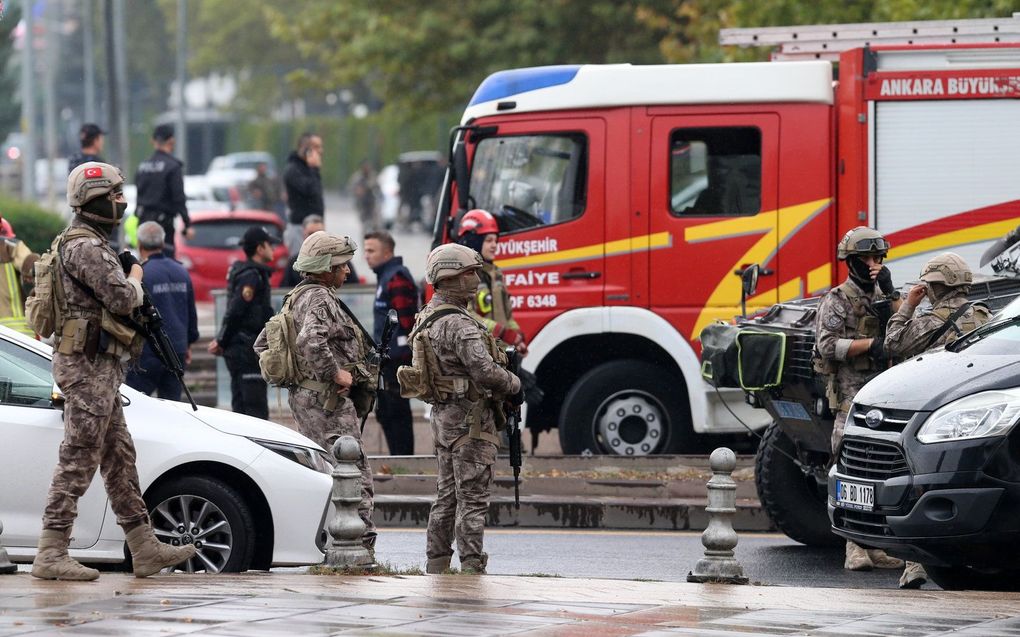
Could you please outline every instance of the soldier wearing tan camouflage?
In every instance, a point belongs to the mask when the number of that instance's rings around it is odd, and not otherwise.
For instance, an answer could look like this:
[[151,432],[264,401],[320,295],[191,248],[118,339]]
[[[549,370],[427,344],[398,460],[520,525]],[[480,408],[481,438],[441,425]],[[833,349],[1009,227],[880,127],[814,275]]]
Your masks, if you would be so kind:
[[492,469],[500,441],[497,431],[505,422],[502,403],[508,398],[519,404],[524,400],[519,378],[505,369],[506,358],[485,326],[466,311],[479,285],[478,272],[484,264],[477,252],[463,245],[447,244],[433,250],[427,261],[427,281],[435,286],[435,295],[417,318],[416,329],[438,311],[447,312],[426,326],[437,365],[431,376],[443,385],[440,399],[434,402],[431,423],[438,467],[437,496],[430,512],[427,533],[427,573],[442,573],[450,567],[453,543],[456,539],[462,572],[485,573],[488,555],[483,551],[483,535],[492,479]]
[[[992,315],[983,304],[970,304],[967,297],[973,277],[971,270],[961,256],[948,251],[933,258],[923,268],[920,277],[921,283],[911,288],[902,304],[889,320],[884,346],[889,356],[906,359],[952,342],[959,336],[988,322]],[[927,574],[921,564],[907,561],[899,583],[901,588],[918,588],[926,582]],[[926,296],[932,304],[927,311],[919,312],[916,308]]]
[[[351,436],[361,442],[360,418],[350,391],[365,387],[372,391],[377,378],[365,363],[371,344],[338,300],[337,291],[350,273],[349,265],[357,246],[350,238],[318,231],[304,240],[294,266],[305,278],[290,294],[295,296],[290,307],[296,333],[296,357],[302,382],[289,390],[289,403],[300,432],[329,451],[339,436]],[[372,518],[374,494],[371,466],[363,452],[357,464],[362,474],[361,501],[358,512],[367,527],[362,544],[372,552],[377,538]],[[264,329],[255,342],[255,351],[260,353],[269,347]]]
[[[887,367],[879,320],[873,306],[887,294],[894,291],[889,270],[882,264],[890,246],[880,233],[868,227],[858,227],[846,233],[837,247],[837,259],[846,261],[849,274],[848,279],[828,292],[819,307],[816,322],[817,371],[828,379],[827,393],[830,408],[837,413],[832,434],[832,453],[837,455],[854,395],[871,379]],[[870,570],[874,568],[900,568],[904,561],[887,556],[882,550],[867,550],[847,540],[844,568],[851,570]]]
[[68,177],[67,199],[76,216],[57,242],[59,254],[58,281],[66,300],[67,314],[57,307],[53,377],[65,396],[64,417],[65,431],[44,512],[42,532],[31,575],[42,579],[93,580],[100,574],[70,558],[67,549],[80,498],[99,469],[119,525],[124,529],[136,576],[144,577],[195,556],[194,545],[175,547],[160,542],[153,533],[139,487],[134,446],[124,418],[119,391],[125,376],[124,362],[141,351],[135,332],[110,319],[112,315],[129,315],[142,304],[142,268],[129,253],[118,258],[108,242],[109,234],[121,221],[126,205],[121,188],[124,180],[119,170],[107,164],[91,162],[78,166]]

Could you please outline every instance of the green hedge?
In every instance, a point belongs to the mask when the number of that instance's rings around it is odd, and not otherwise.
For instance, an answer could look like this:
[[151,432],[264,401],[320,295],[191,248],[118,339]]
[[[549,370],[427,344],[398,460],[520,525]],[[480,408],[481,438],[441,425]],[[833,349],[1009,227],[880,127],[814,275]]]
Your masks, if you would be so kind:
[[66,221],[59,215],[44,209],[34,204],[0,194],[0,215],[12,225],[18,238],[24,241],[34,252],[41,253],[48,249],[52,241],[66,226]]

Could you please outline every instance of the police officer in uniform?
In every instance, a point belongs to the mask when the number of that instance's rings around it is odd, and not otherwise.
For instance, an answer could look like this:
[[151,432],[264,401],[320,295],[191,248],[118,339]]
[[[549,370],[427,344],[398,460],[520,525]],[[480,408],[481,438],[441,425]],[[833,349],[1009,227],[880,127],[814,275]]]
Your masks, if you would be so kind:
[[[889,244],[877,230],[861,226],[848,231],[837,246],[837,259],[846,262],[849,274],[848,279],[827,293],[820,305],[816,319],[817,347],[816,371],[828,379],[827,392],[830,408],[837,413],[832,434],[833,457],[837,456],[853,397],[862,386],[888,366],[881,331],[880,318],[876,306],[877,302],[895,293],[889,270],[882,263],[889,250]],[[851,570],[870,570],[874,568],[900,568],[903,561],[890,557],[880,550],[866,550],[853,542],[847,541],[844,568]]]
[[[431,423],[438,466],[437,496],[430,512],[427,533],[427,573],[436,574],[449,570],[455,538],[462,572],[485,573],[488,557],[483,550],[483,534],[492,480],[492,470],[500,440],[497,432],[505,422],[502,402],[508,398],[519,405],[524,401],[520,378],[505,369],[506,357],[490,333],[467,309],[478,288],[483,261],[476,251],[458,244],[447,244],[432,250],[427,261],[427,281],[435,287],[435,295],[417,317],[415,329],[426,329],[439,367],[431,371],[431,378],[442,385],[433,389],[442,398],[434,402]],[[437,312],[445,312],[438,318],[429,318]]]
[[117,322],[112,315],[128,316],[142,304],[142,268],[128,252],[118,258],[109,245],[109,234],[120,222],[126,206],[122,191],[124,179],[118,169],[106,163],[88,162],[77,167],[68,178],[67,199],[76,216],[58,240],[59,261],[55,270],[68,312],[61,316],[61,303],[56,303],[55,344],[52,363],[54,380],[64,393],[64,435],[43,516],[43,527],[31,575],[42,579],[93,580],[100,574],[69,557],[67,550],[79,498],[85,493],[98,467],[119,525],[124,529],[136,576],[144,577],[195,556],[195,545],[173,547],[158,540],[153,533],[139,487],[134,446],[124,418],[119,391],[125,376],[124,361],[138,354],[140,342],[137,333]]
[[[889,320],[884,346],[888,356],[903,360],[952,342],[959,336],[989,322],[992,313],[982,304],[971,304],[967,297],[973,277],[970,268],[959,255],[948,251],[929,260],[922,270],[920,277],[921,283],[911,288],[902,304]],[[918,588],[926,582],[927,575],[920,563],[907,561],[900,583],[900,588]],[[932,304],[927,311],[918,311],[917,307],[926,296]]]
[[475,209],[466,213],[460,221],[458,242],[480,253],[484,263],[478,274],[481,282],[471,304],[473,311],[494,336],[502,342],[515,347],[523,356],[528,352],[525,337],[518,324],[513,318],[510,295],[505,284],[502,271],[494,262],[498,241],[499,230],[497,221],[491,213],[481,209]]
[[268,420],[267,385],[261,374],[257,356],[252,347],[268,319],[274,315],[271,298],[270,277],[273,270],[269,265],[273,259],[273,245],[280,242],[262,228],[257,226],[247,229],[240,243],[247,257],[245,261],[234,261],[227,276],[227,307],[218,336],[207,346],[210,353],[223,356],[231,377],[232,411]]
[[[289,404],[300,432],[327,450],[341,436],[353,436],[361,445],[360,410],[369,408],[358,397],[375,390],[377,371],[366,363],[372,345],[336,293],[350,272],[349,264],[357,247],[351,238],[318,231],[304,240],[294,267],[304,275],[304,281],[291,291],[290,308],[296,334],[295,352],[302,382],[289,390]],[[371,468],[363,451],[357,465],[362,474],[361,497],[358,513],[366,526],[363,544],[374,557],[376,534],[373,520],[374,492]],[[269,347],[264,330],[256,340],[255,351],[261,353]]]
[[140,223],[148,221],[156,221],[163,227],[166,237],[166,251],[169,257],[174,255],[175,219],[178,215],[183,219],[185,235],[190,239],[194,235],[187,209],[183,178],[183,162],[172,155],[175,145],[174,128],[167,123],[155,127],[152,137],[152,141],[155,151],[149,159],[140,163],[136,173],[137,199],[137,208],[136,215]]

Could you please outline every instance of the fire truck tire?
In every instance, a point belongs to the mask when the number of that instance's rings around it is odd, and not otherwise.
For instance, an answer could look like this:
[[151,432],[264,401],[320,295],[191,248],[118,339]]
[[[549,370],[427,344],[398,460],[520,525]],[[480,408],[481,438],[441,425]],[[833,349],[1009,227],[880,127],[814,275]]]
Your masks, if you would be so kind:
[[768,516],[779,529],[793,540],[809,546],[836,546],[844,544],[844,540],[832,533],[826,509],[825,496],[821,486],[810,476],[806,476],[782,451],[796,458],[796,446],[774,421],[766,430],[756,455],[755,466],[755,481],[760,501]]
[[639,456],[680,452],[693,438],[683,391],[676,390],[684,385],[680,379],[651,364],[635,360],[624,360],[605,363],[590,370],[574,383],[563,401],[559,422],[559,435],[562,451],[566,454],[581,454]]

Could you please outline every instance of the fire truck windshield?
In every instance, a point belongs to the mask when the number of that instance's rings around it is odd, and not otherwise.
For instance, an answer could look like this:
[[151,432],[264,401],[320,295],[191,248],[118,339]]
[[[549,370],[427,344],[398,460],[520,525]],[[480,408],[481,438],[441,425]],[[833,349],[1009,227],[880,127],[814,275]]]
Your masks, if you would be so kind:
[[501,230],[510,231],[563,222],[577,217],[583,214],[586,171],[586,141],[584,136],[579,134],[489,137],[481,140],[477,146],[471,171],[470,192],[478,207],[491,211],[499,219]]

